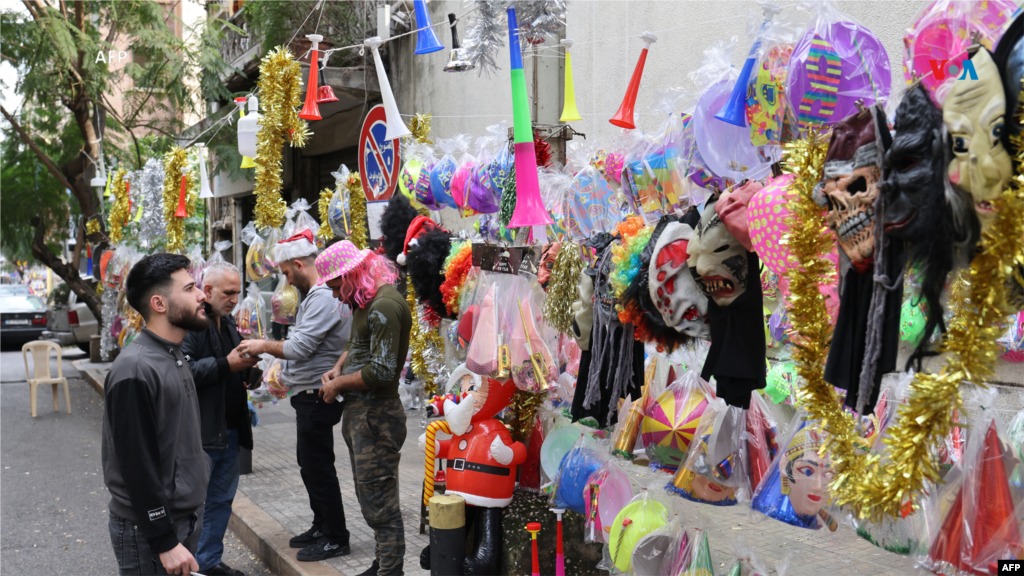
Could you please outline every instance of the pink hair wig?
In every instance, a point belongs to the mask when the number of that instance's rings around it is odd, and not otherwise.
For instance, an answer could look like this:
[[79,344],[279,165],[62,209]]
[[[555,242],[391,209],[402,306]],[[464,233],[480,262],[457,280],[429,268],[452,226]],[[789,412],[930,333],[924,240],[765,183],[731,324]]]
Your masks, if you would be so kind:
[[351,294],[353,300],[358,307],[363,308],[376,296],[378,280],[382,280],[391,285],[395,285],[399,277],[398,271],[394,263],[389,260],[374,253],[370,253],[367,257],[354,268],[340,277],[342,281],[340,288],[341,294]]

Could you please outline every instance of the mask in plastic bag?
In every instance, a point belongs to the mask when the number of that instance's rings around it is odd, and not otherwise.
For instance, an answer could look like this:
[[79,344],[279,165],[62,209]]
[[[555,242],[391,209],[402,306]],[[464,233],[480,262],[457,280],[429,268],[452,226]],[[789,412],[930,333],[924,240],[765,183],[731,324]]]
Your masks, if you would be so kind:
[[736,488],[745,488],[746,476],[743,470],[745,457],[740,438],[744,432],[743,410],[735,407],[727,407],[721,399],[715,399],[703,413],[685,462],[678,470],[674,478],[665,488],[692,501],[721,506],[731,506],[737,503]]
[[272,317],[272,321],[279,324],[288,325],[294,324],[298,305],[298,292],[293,286],[287,283],[286,279],[282,276],[271,298]]
[[437,148],[443,156],[433,167],[430,174],[430,191],[437,205],[453,208],[459,207],[452,195],[451,188],[456,169],[455,152],[464,151],[468,143],[468,135],[461,134],[451,139],[438,141]]
[[279,272],[278,263],[275,254],[277,245],[282,239],[282,229],[277,227],[268,229],[266,235],[264,257],[264,264],[267,270],[273,273]]
[[250,222],[241,232],[241,236],[242,242],[248,246],[245,260],[246,276],[251,281],[258,281],[266,279],[270,274],[264,260],[265,250],[265,241],[258,233],[253,222]]

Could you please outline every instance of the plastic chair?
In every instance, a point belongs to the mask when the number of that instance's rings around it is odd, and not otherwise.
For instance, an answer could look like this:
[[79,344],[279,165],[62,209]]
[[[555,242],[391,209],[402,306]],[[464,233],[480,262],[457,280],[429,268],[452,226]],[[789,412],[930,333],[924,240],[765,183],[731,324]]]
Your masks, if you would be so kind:
[[[62,350],[56,343],[49,341],[34,341],[26,343],[22,348],[23,358],[25,365],[26,375],[29,375],[26,351],[31,351],[33,359],[34,377],[27,379],[30,386],[30,394],[31,414],[34,419],[37,415],[37,386],[48,384],[52,385],[54,412],[58,411],[58,384],[63,383],[64,394],[67,413],[71,414],[68,380],[63,377],[61,360],[62,356]],[[50,350],[55,350],[57,355],[57,366],[58,374],[56,378],[51,377],[49,360]]]

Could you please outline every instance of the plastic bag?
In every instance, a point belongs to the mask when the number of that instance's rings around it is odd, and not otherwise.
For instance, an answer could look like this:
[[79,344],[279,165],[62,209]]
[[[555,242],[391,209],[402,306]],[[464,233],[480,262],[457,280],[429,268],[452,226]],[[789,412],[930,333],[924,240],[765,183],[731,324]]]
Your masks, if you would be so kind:
[[664,527],[653,531],[641,538],[635,547],[631,558],[633,570],[636,576],[661,576],[667,574],[672,574],[671,570],[677,558],[679,551],[687,547],[689,541],[688,534],[677,517]]
[[350,212],[351,208],[349,191],[347,185],[351,173],[347,165],[341,164],[338,170],[330,173],[335,179],[335,191],[328,205],[328,223],[335,235],[341,237],[348,237],[351,233],[349,223],[351,219]]
[[257,367],[263,374],[265,378],[261,378],[260,385],[255,389],[248,391],[248,399],[252,402],[261,404],[264,402],[276,402],[277,399],[271,392],[265,376],[272,362],[276,361],[276,358],[268,354],[262,354]]
[[744,442],[745,424],[744,412],[742,408],[727,406],[722,399],[712,400],[701,416],[686,460],[666,487],[670,491],[692,501],[720,506],[736,505],[739,498],[749,498],[749,484],[746,469],[746,458]]
[[832,532],[838,528],[838,523],[826,508],[830,500],[826,489],[834,475],[829,457],[817,454],[824,438],[819,423],[810,419],[805,411],[800,410],[794,417],[785,441],[780,444],[780,450],[761,482],[755,490],[751,504],[752,510],[793,526],[811,529],[819,529],[827,525]]
[[419,177],[418,177],[414,191],[416,199],[425,207],[433,211],[440,210],[442,206],[435,199],[431,191],[431,174],[437,161],[433,147],[423,143],[420,153],[423,161]]
[[450,187],[452,198],[458,209],[461,217],[473,216],[475,212],[468,204],[468,196],[471,176],[475,168],[476,158],[467,150],[462,153],[457,162],[457,167],[454,171]]
[[295,212],[292,218],[287,224],[283,234],[283,238],[290,238],[304,230],[309,230],[315,239],[317,249],[322,249],[324,244],[323,239],[318,237],[319,225],[316,221],[308,212],[311,207],[306,198],[300,198],[291,205],[291,209]]
[[572,142],[569,146],[568,155],[572,164],[581,167],[575,175],[566,192],[566,206],[564,210],[567,217],[567,224],[570,237],[576,240],[585,240],[596,232],[612,230],[623,217],[620,206],[614,200],[615,193],[601,174],[590,162],[594,155],[594,147],[585,143]]
[[266,335],[266,320],[262,297],[259,287],[255,282],[251,282],[248,287],[246,296],[240,303],[234,312],[237,327],[240,334],[256,339],[264,339]]
[[453,208],[459,207],[451,193],[451,187],[456,168],[455,154],[463,154],[468,146],[470,137],[466,134],[459,134],[452,138],[438,141],[435,148],[441,155],[441,159],[437,161],[431,170],[430,177],[430,191],[437,205]]
[[758,392],[754,391],[751,395],[750,407],[746,412],[746,454],[751,488],[758,486],[766,474],[778,451],[777,437],[778,427],[768,408],[767,404]]
[[668,507],[654,497],[653,493],[648,490],[644,490],[633,498],[616,516],[611,526],[608,547],[611,560],[615,568],[622,572],[632,572],[632,559],[633,553],[640,540],[652,532],[665,526],[668,522]]
[[202,253],[202,245],[197,245],[188,253],[189,261],[188,272],[195,282],[197,286],[202,287],[202,276],[207,264],[207,262]]
[[[787,71],[786,92],[791,113],[795,115],[800,131],[805,131],[812,125],[831,125],[857,112],[857,101],[861,100],[865,107],[888,100],[891,86],[891,71],[889,58],[882,43],[870,30],[839,10],[830,2],[817,2],[804,32],[794,48]],[[822,59],[828,64],[822,71],[820,66]]]
[[284,325],[290,325],[294,324],[297,311],[299,297],[296,289],[286,281],[285,277],[282,276],[271,298],[272,320],[273,322]]
[[780,145],[784,138],[788,141],[794,131],[788,124],[788,102],[786,96],[786,76],[789,62],[796,42],[805,26],[803,14],[795,11],[774,19],[765,25],[761,34],[754,67],[748,81],[745,114],[750,131],[751,142],[756,146],[760,157],[764,162],[773,163],[781,159]]
[[242,230],[240,234],[242,242],[248,246],[246,254],[246,275],[249,280],[254,282],[266,279],[270,274],[264,259],[265,249],[265,240],[257,231],[254,222],[250,221]]
[[279,272],[278,262],[275,255],[277,244],[282,238],[282,228],[274,227],[266,231],[265,241],[264,262],[265,267],[271,273],[275,273]]
[[282,399],[288,397],[291,392],[290,388],[284,384],[281,377],[284,365],[282,360],[278,358],[272,358],[269,362],[268,366],[264,372],[263,382],[265,383],[270,394],[277,399]]
[[476,161],[466,187],[466,203],[472,211],[483,214],[497,213],[499,206],[501,181],[495,181],[494,176],[500,176],[503,181],[504,173],[499,169],[502,163],[494,163],[501,149],[507,149],[507,123],[503,122],[487,127],[489,135],[477,139],[477,146]]
[[1007,332],[997,340],[997,344],[1003,347],[1005,351],[999,356],[1004,360],[1015,363],[1024,362],[1024,311],[1020,311],[1009,318]]
[[511,372],[517,388],[535,393],[541,392],[554,385],[558,377],[558,365],[554,360],[547,342],[542,336],[538,327],[544,327],[538,309],[532,307],[527,293],[526,298],[516,298],[514,303],[511,298],[504,298],[507,305],[501,309],[512,311],[510,336],[508,342],[511,361]]
[[565,209],[565,198],[566,192],[574,176],[566,170],[564,166],[557,165],[551,168],[541,169],[538,174],[538,183],[543,204],[548,207],[554,223],[547,226],[547,234],[549,238],[559,242],[564,241],[567,236],[567,229]]
[[682,154],[683,134],[683,122],[678,110],[689,95],[679,89],[669,89],[658,94],[658,101],[654,108],[654,112],[664,115],[660,126],[643,151],[640,161],[644,181],[648,184],[639,198],[639,206],[645,221],[650,224],[656,222],[665,214],[682,213],[689,205],[687,178],[687,168],[683,163],[687,158]]
[[669,386],[666,391],[649,402],[641,427],[641,433],[645,446],[645,451],[649,461],[654,465],[674,469],[680,465],[685,458],[702,414],[714,396],[707,383],[701,379],[697,372],[688,370]]
[[607,542],[613,521],[624,506],[629,502],[633,495],[629,478],[613,461],[608,460],[588,477],[583,491],[583,497],[585,505],[584,518],[584,537],[586,542]]
[[687,549],[680,554],[680,560],[671,573],[680,576],[714,576],[714,561],[711,553],[706,526],[694,528],[690,533]]
[[233,244],[231,240],[221,240],[213,244],[214,249],[207,260],[207,267],[215,263],[221,263],[226,262],[223,256],[223,252],[231,248]]
[[584,493],[589,484],[590,477],[607,462],[607,452],[587,434],[582,434],[576,441],[573,447],[562,459],[557,473],[553,483],[552,506],[556,508],[564,508],[580,514],[586,514],[587,504]]
[[[419,180],[422,176],[424,165],[424,157],[427,145],[414,142],[405,146],[403,152],[405,162],[399,175],[399,191],[408,198],[412,206],[418,210],[426,207],[416,198],[416,191]],[[429,171],[427,175],[429,180]]]

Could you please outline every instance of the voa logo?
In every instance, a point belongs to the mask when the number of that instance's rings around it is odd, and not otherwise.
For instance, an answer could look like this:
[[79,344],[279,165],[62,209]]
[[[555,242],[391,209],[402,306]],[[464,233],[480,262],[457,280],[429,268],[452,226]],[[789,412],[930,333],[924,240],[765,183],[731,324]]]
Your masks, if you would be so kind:
[[973,80],[979,80],[972,61],[968,59],[963,60],[960,64],[946,60],[939,60],[931,59],[929,62],[933,76],[937,80],[941,81],[950,78],[956,78],[960,80],[968,79]]

